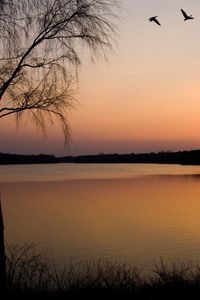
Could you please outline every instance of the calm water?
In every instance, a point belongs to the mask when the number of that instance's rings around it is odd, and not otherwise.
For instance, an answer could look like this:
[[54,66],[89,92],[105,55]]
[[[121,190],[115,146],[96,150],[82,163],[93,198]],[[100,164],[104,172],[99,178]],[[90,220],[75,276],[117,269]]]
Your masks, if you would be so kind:
[[59,164],[57,165],[38,165],[0,166],[0,190],[2,194],[2,203],[4,214],[6,241],[11,242],[35,242],[43,249],[47,249],[54,257],[57,263],[60,264],[69,258],[76,260],[84,257],[95,258],[102,256],[136,264],[142,266],[153,260],[158,260],[162,257],[167,260],[176,259],[190,259],[200,262],[200,167],[196,166],[128,164],[124,165],[97,165]]

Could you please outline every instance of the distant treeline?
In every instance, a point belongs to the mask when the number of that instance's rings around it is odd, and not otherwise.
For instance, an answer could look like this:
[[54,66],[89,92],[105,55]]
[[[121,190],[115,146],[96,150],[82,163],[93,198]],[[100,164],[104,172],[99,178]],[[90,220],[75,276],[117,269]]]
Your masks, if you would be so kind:
[[47,155],[43,154],[37,155],[28,155],[10,154],[0,153],[0,165],[13,164],[39,164],[62,163],[132,163],[171,164],[194,165],[200,165],[200,150],[189,150],[191,151],[165,152],[158,152],[144,153],[116,154],[118,153],[112,154],[84,155],[82,156],[73,156],[57,157],[53,155]]
[[12,154],[0,153],[0,163],[1,165],[18,164],[45,164],[54,163],[58,163],[58,158],[52,155],[47,155],[43,154],[37,155],[30,155]]

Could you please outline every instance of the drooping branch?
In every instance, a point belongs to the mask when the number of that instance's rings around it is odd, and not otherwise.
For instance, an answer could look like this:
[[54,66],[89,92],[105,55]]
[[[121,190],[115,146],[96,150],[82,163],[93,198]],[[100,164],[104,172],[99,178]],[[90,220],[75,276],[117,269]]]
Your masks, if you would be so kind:
[[74,85],[78,67],[81,63],[81,45],[85,45],[94,55],[100,52],[106,56],[107,50],[112,49],[115,33],[115,27],[112,22],[112,18],[115,17],[114,11],[118,1],[112,0],[9,0],[0,2],[0,37],[1,41],[0,50],[0,119],[11,114],[16,114],[18,120],[21,118],[22,112],[28,111],[32,114],[37,126],[39,126],[44,132],[46,127],[46,122],[54,123],[55,118],[59,119],[66,138],[69,132],[68,127],[67,111],[74,105],[74,94],[75,90]]

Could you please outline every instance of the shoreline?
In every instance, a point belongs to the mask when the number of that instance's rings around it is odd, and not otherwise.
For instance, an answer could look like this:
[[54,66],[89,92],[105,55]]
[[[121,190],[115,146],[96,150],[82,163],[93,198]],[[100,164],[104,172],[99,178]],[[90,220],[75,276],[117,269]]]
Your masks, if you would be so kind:
[[83,155],[75,156],[69,156],[57,157],[53,155],[42,154],[36,155],[11,154],[5,153],[0,153],[0,165],[28,164],[57,164],[61,163],[88,164],[162,164],[195,165],[200,165],[200,150],[190,150],[188,151],[167,152],[161,151],[163,152],[138,153],[120,154],[116,153],[112,154]]

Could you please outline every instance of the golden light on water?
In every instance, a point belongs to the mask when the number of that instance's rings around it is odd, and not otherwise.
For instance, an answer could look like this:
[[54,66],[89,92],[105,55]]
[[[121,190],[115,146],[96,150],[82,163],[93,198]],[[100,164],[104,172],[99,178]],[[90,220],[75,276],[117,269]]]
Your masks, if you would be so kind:
[[124,179],[93,179],[71,180],[56,182],[47,182],[1,183],[0,187],[4,197],[3,205],[5,218],[7,241],[18,242],[24,242],[33,241],[50,250],[59,262],[70,257],[76,259],[83,257],[97,257],[101,256],[112,257],[123,261],[134,262],[140,265],[153,260],[158,260],[161,256],[165,259],[188,259],[192,258],[197,261],[200,257],[199,253],[200,245],[200,205],[199,200],[200,188],[198,175],[192,176],[185,175],[181,176],[168,175],[155,176],[142,176]]

